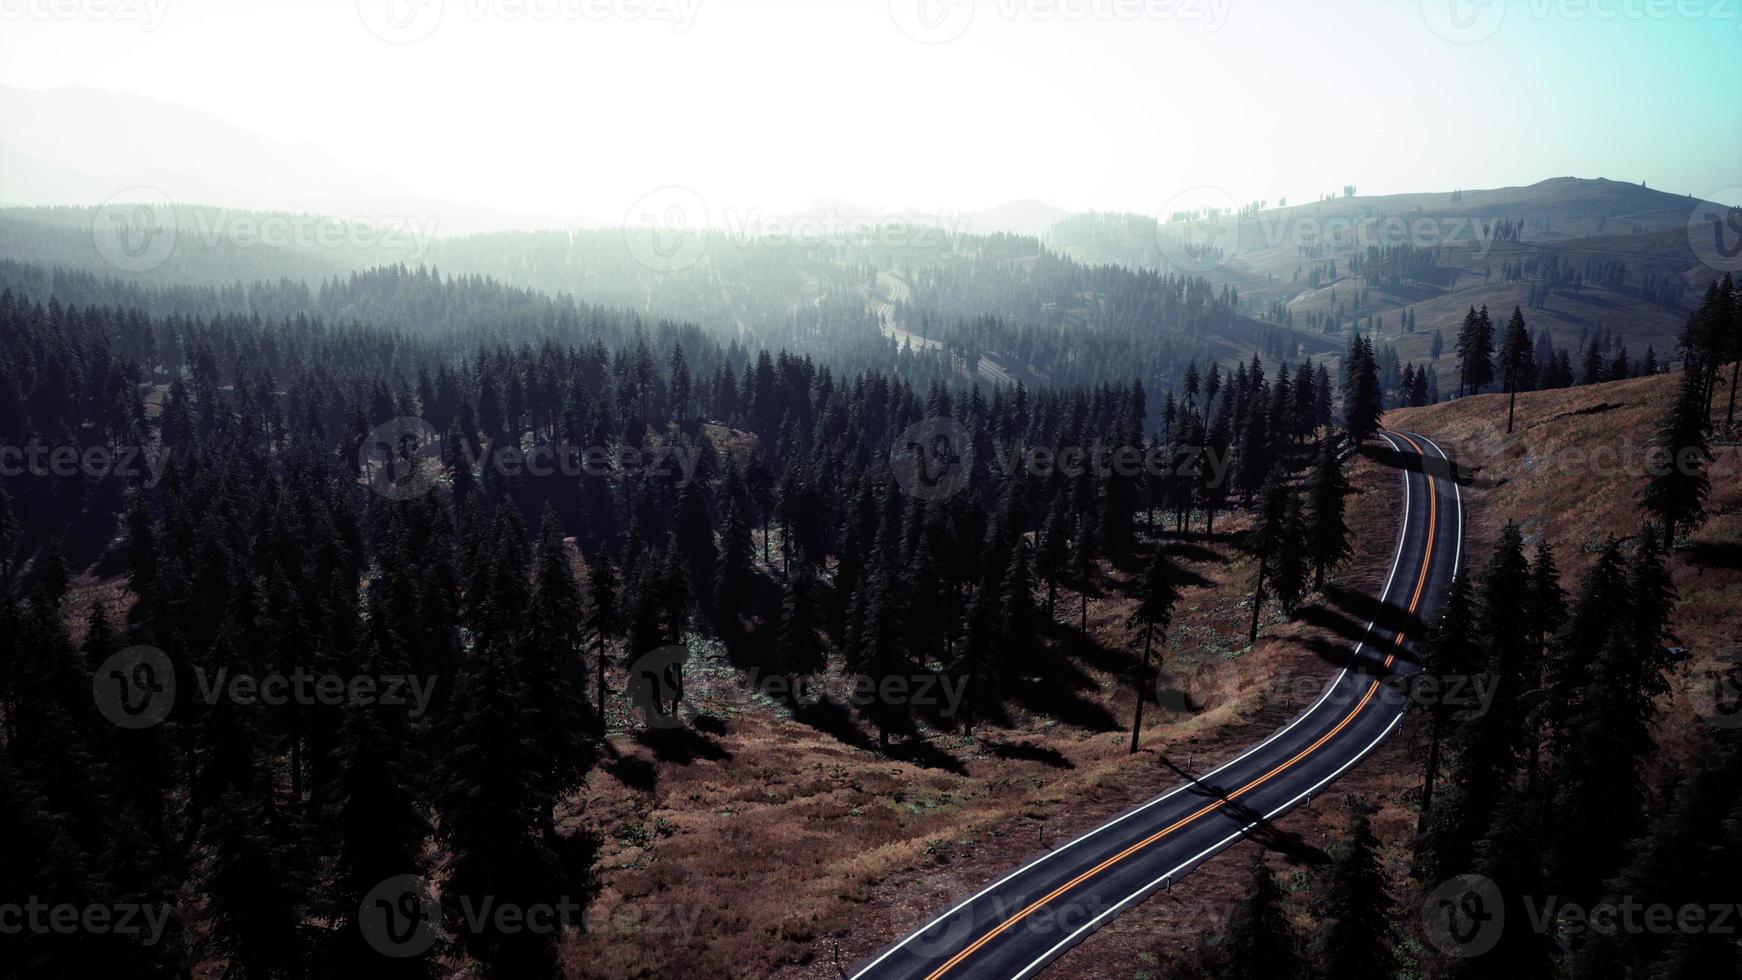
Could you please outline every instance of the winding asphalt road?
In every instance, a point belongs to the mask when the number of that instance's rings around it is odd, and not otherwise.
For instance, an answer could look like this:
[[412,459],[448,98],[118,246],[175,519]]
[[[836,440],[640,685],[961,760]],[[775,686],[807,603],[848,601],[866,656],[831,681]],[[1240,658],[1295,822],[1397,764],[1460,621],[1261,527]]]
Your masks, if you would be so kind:
[[1256,829],[1265,828],[1359,762],[1396,728],[1406,708],[1405,699],[1380,678],[1415,673],[1414,640],[1439,604],[1462,558],[1461,496],[1448,458],[1430,439],[1410,433],[1387,431],[1378,436],[1395,454],[1403,482],[1401,529],[1380,604],[1350,659],[1314,703],[1290,723],[1220,767],[1185,782],[1044,855],[934,917],[912,933],[856,967],[852,979],[1011,980],[1033,976],[1077,942],[1157,890],[1175,886],[1194,869]]

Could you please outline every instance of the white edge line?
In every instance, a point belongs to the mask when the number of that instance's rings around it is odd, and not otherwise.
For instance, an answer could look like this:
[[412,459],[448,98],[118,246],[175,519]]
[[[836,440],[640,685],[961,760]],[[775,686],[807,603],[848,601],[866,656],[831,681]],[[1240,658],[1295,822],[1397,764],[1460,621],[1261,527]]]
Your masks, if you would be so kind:
[[1456,466],[1434,441],[1423,435],[1416,434],[1435,449],[1443,459],[1450,464],[1450,480],[1454,488],[1454,492],[1458,513],[1458,533],[1454,564],[1454,575],[1458,574],[1461,567],[1461,554],[1463,539],[1462,507],[1461,498],[1461,485],[1457,479]]
[[[1148,893],[1194,863],[1215,853],[1249,832],[1260,823],[1293,806],[1339,776],[1357,763],[1390,734],[1406,713],[1406,709],[1400,711],[1377,737],[1342,766],[1302,793],[1179,865],[1161,877],[1149,883],[1078,928],[1012,977],[1017,980],[1049,962],[1084,933],[1095,928],[1100,921],[1119,912],[1122,908]],[[1461,491],[1454,472],[1451,478],[1457,500],[1458,534],[1454,565],[1454,575],[1460,561],[1463,532],[1462,521]],[[1417,435],[1434,448],[1443,459],[1450,460],[1430,438]],[[1407,528],[1407,497],[1404,527]],[[1430,492],[1436,492],[1429,480]]]
[[[1244,760],[1291,730],[1309,717],[1323,704],[1348,672],[1345,666],[1335,675],[1316,701],[1287,725],[1223,764],[1087,832],[1003,877],[921,926],[852,975],[850,980],[858,980],[894,953],[933,927],[1002,885],[1076,845],[1148,809]],[[1404,511],[1390,572],[1380,598],[1381,608],[1391,588],[1407,539],[1410,512],[1409,471],[1404,470]],[[1365,644],[1364,639],[1353,649],[1349,663],[1354,664]],[[1384,432],[1376,433],[1397,451],[1397,445]],[[1370,635],[1377,618],[1369,619],[1363,635]]]
[[1013,976],[1011,980],[1017,980],[1047,963],[1061,951],[1076,941],[1081,934],[1096,927],[1101,920],[1117,913],[1124,907],[1166,882],[1176,874],[1220,850],[1249,832],[1260,823],[1293,806],[1353,766],[1389,735],[1403,717],[1405,709],[1400,711],[1377,737],[1341,767],[1305,791],[1179,865],[1161,877],[1154,880],[1083,925]]

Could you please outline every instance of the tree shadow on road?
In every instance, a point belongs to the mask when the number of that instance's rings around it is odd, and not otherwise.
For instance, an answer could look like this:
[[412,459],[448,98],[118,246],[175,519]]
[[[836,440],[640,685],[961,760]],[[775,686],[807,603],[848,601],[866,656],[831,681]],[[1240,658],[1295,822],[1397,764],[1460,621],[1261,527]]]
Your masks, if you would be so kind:
[[1300,834],[1280,829],[1271,820],[1254,808],[1229,796],[1231,788],[1207,782],[1176,764],[1165,756],[1158,761],[1190,785],[1188,792],[1206,799],[1220,800],[1222,804],[1216,813],[1241,827],[1252,826],[1245,836],[1269,850],[1279,853],[1292,863],[1318,865],[1328,861],[1330,857],[1321,849],[1308,843]]

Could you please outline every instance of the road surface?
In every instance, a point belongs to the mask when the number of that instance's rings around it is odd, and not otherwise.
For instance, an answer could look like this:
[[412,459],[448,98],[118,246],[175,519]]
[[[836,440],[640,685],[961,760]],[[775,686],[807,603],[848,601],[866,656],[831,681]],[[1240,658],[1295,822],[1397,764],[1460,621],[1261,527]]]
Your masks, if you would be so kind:
[[1380,433],[1401,462],[1402,492],[1400,531],[1379,607],[1346,666],[1333,677],[1317,701],[1287,725],[1217,769],[1193,778],[1042,856],[947,909],[854,968],[852,980],[994,980],[1015,980],[1035,975],[1074,944],[1157,890],[1177,886],[1191,871],[1260,826],[1274,822],[1359,762],[1396,728],[1406,708],[1404,699],[1378,682],[1382,675],[1416,673],[1413,648],[1421,628],[1438,606],[1462,556],[1461,496],[1445,454],[1429,439],[1409,432]]

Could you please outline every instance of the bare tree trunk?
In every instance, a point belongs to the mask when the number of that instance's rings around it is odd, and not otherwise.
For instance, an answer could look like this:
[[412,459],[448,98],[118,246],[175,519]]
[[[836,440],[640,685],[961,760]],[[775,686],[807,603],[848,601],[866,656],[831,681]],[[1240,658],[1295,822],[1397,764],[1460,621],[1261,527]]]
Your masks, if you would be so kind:
[[1732,382],[1726,416],[1726,427],[1733,425],[1737,396],[1737,388],[1738,376],[1742,374],[1742,358],[1732,364]]
[[1128,754],[1134,754],[1138,748],[1144,699],[1144,692],[1148,667],[1151,655],[1152,629],[1145,628],[1144,652],[1135,686],[1136,702],[1131,742]]
[[1430,743],[1416,833],[1419,838],[1425,831],[1432,804],[1441,747],[1443,720],[1440,710],[1436,707],[1431,728]]
[[606,716],[605,712],[606,684],[605,636],[601,633],[597,642],[597,662],[596,667],[597,689],[597,725],[599,738],[603,738],[606,734]]
[[1260,614],[1264,599],[1264,579],[1265,567],[1261,556],[1253,602],[1254,608],[1249,633],[1249,643],[1255,643],[1257,634]]

